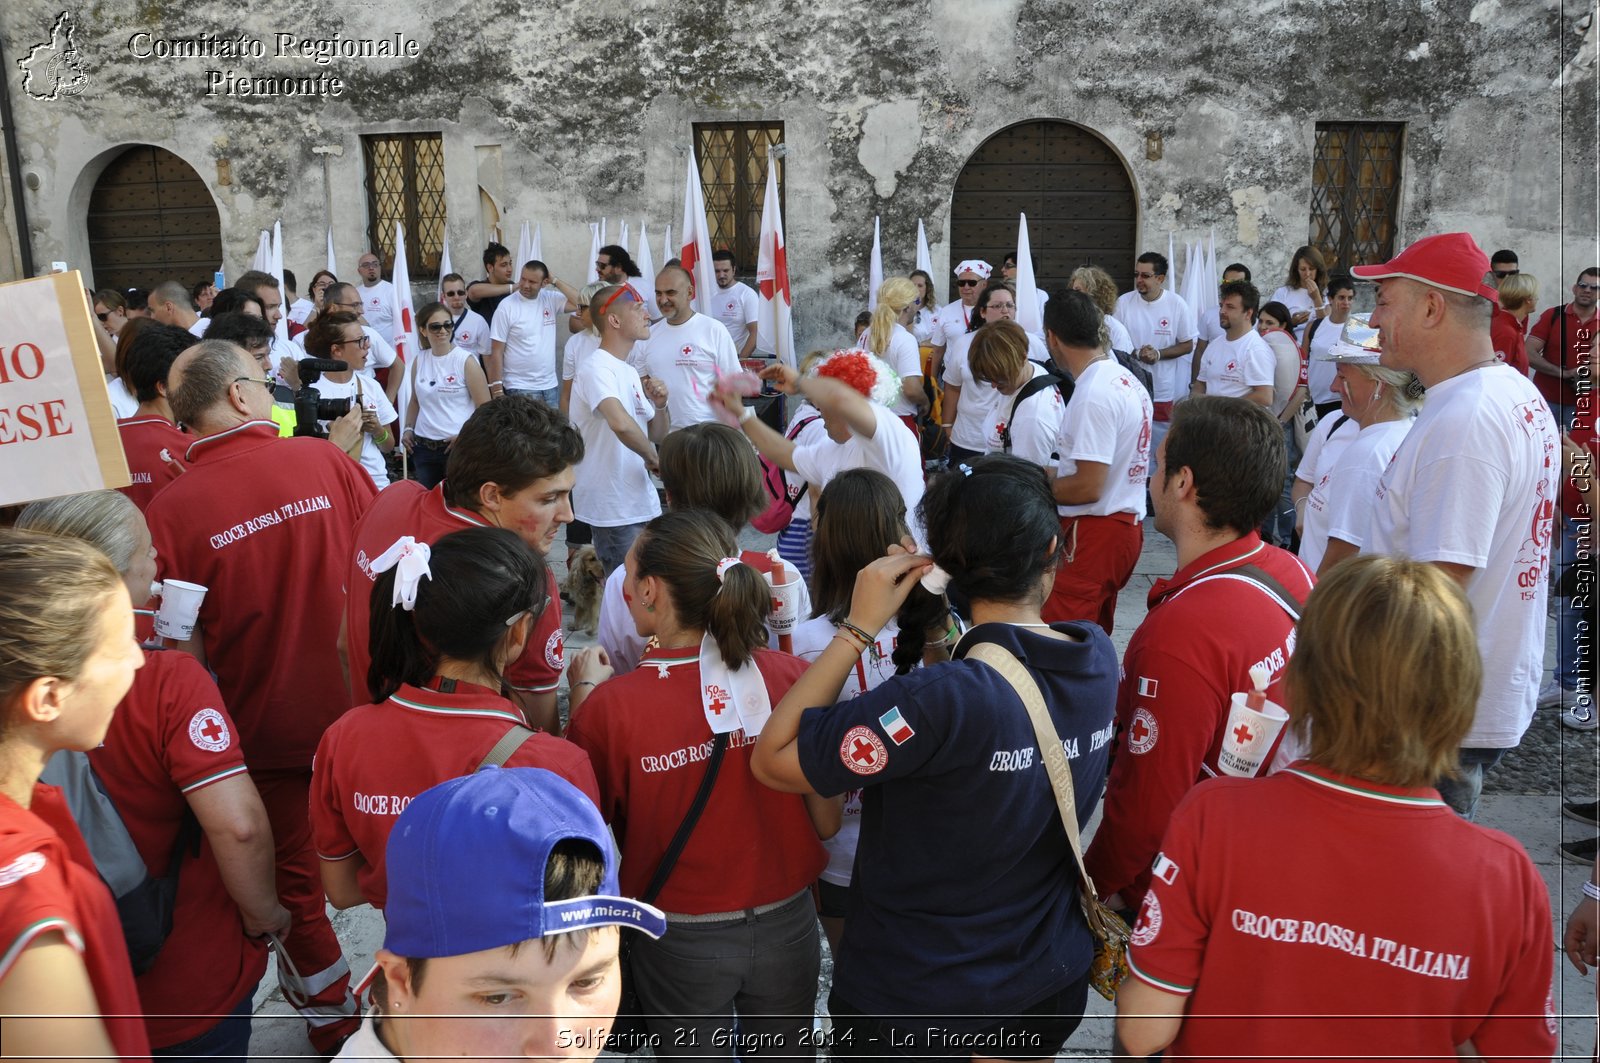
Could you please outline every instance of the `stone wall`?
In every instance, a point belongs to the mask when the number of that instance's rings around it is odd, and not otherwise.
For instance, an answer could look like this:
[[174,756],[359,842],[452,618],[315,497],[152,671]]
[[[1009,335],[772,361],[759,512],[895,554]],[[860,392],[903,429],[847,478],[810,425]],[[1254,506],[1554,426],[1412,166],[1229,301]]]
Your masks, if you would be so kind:
[[[360,134],[402,129],[443,133],[452,258],[471,276],[484,240],[479,185],[496,202],[511,243],[524,217],[542,224],[545,255],[559,276],[586,271],[590,220],[648,217],[658,260],[664,223],[678,231],[691,122],[772,119],[785,122],[787,226],[800,346],[837,339],[862,304],[873,215],[882,215],[886,269],[909,269],[918,217],[925,219],[937,270],[948,266],[946,231],[952,188],[965,160],[991,134],[1022,119],[1062,118],[1094,129],[1126,159],[1140,203],[1140,245],[1159,248],[1216,231],[1219,261],[1246,260],[1265,281],[1280,276],[1308,228],[1314,124],[1321,119],[1406,122],[1399,242],[1437,230],[1469,228],[1486,248],[1515,247],[1551,302],[1596,255],[1594,0],[1260,0],[1229,6],[1183,0],[1134,7],[1108,0],[939,0],[866,6],[834,0],[682,3],[606,0],[525,8],[500,0],[444,8],[407,1],[333,0],[309,6],[107,0],[74,11],[76,43],[89,83],[76,95],[41,101],[25,95],[10,64],[22,172],[38,176],[25,201],[34,260],[90,265],[84,214],[96,177],[122,146],[151,142],[181,155],[213,188],[230,275],[245,268],[261,229],[284,219],[288,265],[306,278],[324,261],[323,161],[311,148],[331,145],[332,223],[344,274],[367,239]],[[415,60],[274,58],[276,35],[416,40]],[[211,69],[243,76],[340,77],[344,91],[301,100],[206,93]],[[138,58],[157,42],[207,33],[262,42],[265,58]],[[8,56],[48,38],[61,0],[17,0],[0,10]]]

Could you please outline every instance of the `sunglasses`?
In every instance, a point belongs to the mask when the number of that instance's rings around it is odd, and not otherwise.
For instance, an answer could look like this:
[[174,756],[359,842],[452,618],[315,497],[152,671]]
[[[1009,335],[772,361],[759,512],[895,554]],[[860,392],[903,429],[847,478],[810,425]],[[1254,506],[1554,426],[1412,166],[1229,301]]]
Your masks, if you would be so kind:
[[612,303],[622,296],[627,295],[631,301],[644,304],[645,300],[630,284],[623,284],[600,307],[599,314],[604,315]]
[[448,333],[453,330],[453,323],[449,322],[436,322],[425,325],[426,330],[430,332]]
[[1595,284],[1580,282],[1574,285],[1577,289],[1588,292],[1600,291],[1600,284]]
[[1157,274],[1150,272],[1136,272],[1132,275],[1137,279],[1153,279]]
[[1491,272],[1496,278],[1503,279],[1510,276],[1519,274],[1521,270],[1515,269],[1508,270],[1492,270]]
[[977,280],[972,280],[962,279],[957,281],[957,286],[961,288],[977,287],[981,282]]
[[442,293],[446,296],[464,296],[466,293],[465,289],[460,289],[458,290],[447,290]]
[[97,312],[96,315],[101,322],[105,322],[108,318],[111,312]]

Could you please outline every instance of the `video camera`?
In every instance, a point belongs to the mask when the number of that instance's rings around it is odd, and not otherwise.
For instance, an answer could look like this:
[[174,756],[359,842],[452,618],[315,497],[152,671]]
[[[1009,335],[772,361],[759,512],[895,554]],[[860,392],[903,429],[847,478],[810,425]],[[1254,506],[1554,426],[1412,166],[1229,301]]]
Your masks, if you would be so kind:
[[326,438],[327,434],[318,422],[336,420],[349,412],[353,403],[350,398],[323,399],[313,386],[323,373],[347,371],[350,364],[343,360],[309,357],[295,363],[302,385],[293,398],[296,421],[294,435]]

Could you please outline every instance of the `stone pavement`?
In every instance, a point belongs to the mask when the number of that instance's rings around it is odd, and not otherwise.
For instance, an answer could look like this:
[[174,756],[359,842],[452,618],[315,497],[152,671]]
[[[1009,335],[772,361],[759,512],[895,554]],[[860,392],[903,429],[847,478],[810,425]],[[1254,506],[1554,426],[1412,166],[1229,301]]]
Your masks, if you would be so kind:
[[[1551,894],[1556,974],[1553,990],[1556,1010],[1562,1015],[1560,1057],[1590,1059],[1596,1044],[1596,1005],[1595,972],[1580,978],[1558,947],[1567,914],[1577,905],[1588,870],[1560,860],[1557,843],[1582,837],[1590,829],[1560,816],[1562,797],[1594,799],[1600,763],[1600,739],[1596,733],[1578,734],[1560,726],[1554,712],[1540,711],[1523,742],[1488,778],[1478,821],[1518,838],[1538,867]],[[313,1055],[300,1020],[289,1010],[269,973],[256,997],[252,1057],[260,1060]],[[1155,580],[1172,574],[1176,564],[1173,544],[1147,525],[1147,538],[1134,577],[1119,600],[1114,638],[1120,653],[1146,611],[1146,594]],[[356,977],[366,972],[382,937],[382,918],[368,906],[333,914],[334,924]],[[1062,1058],[1107,1058],[1111,1037],[1113,1006],[1091,992],[1088,1016],[1062,1052]],[[746,548],[767,548],[773,537],[749,533],[741,537]],[[831,961],[824,955],[823,983],[819,987],[819,1012],[823,1010]],[[588,635],[569,634],[568,652],[594,643]],[[564,550],[559,545],[551,551],[559,575],[564,575]],[[1552,622],[1547,651],[1547,669],[1554,665],[1554,626]],[[1098,814],[1086,839],[1098,824]]]

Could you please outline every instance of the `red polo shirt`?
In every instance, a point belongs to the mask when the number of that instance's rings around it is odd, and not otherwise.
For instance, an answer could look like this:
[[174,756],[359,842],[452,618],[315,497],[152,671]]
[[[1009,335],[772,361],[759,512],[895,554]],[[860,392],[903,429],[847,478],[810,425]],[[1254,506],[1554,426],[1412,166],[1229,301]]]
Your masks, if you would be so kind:
[[[403,535],[430,545],[451,532],[491,525],[475,512],[451,506],[445,501],[443,483],[428,491],[414,481],[402,481],[384,490],[354,529],[354,548],[343,580],[346,588],[345,619],[353,704],[366,704],[371,700],[367,679],[369,664],[371,589],[377,575],[369,565]],[[547,604],[531,631],[522,655],[505,670],[506,684],[520,690],[544,693],[556,690],[564,667],[564,641],[558,582],[553,572],[547,569]]]
[[[462,682],[452,694],[405,684],[384,703],[353,708],[327,730],[318,749],[309,806],[314,846],[322,860],[344,860],[359,852],[367,864],[356,876],[363,895],[375,908],[384,908],[387,892],[385,852],[388,836],[398,816],[417,794],[442,782],[471,774],[513,725],[528,725],[513,703],[484,687]],[[567,779],[598,804],[599,792],[588,754],[570,742],[539,731],[522,744],[505,766],[545,768]]]
[[1174,808],[1198,780],[1217,773],[1217,758],[1233,692],[1251,690],[1250,668],[1259,663],[1270,669],[1269,700],[1288,705],[1281,681],[1294,645],[1295,624],[1288,612],[1258,586],[1228,573],[1246,563],[1264,570],[1304,603],[1315,579],[1296,556],[1262,542],[1253,532],[1207,553],[1150,589],[1148,614],[1128,642],[1117,706],[1118,731],[1106,791],[1104,820],[1084,858],[1091,876],[1103,896],[1118,891],[1130,906],[1137,905],[1149,883],[1151,866]]
[[[159,490],[178,476],[182,469],[172,463],[182,461],[189,445],[195,441],[195,437],[183,433],[171,422],[156,416],[122,419],[117,422],[119,434],[132,481],[131,485],[119,489],[142,510],[146,510],[150,501]],[[170,456],[171,462],[162,456],[164,450]]]
[[[1584,364],[1593,348],[1599,315],[1593,315],[1586,321],[1579,319],[1571,304],[1546,308],[1528,333],[1545,344],[1541,355],[1545,360],[1562,368],[1573,368]],[[1540,393],[1552,404],[1574,405],[1577,396],[1573,380],[1560,380],[1546,373],[1536,373],[1534,379]],[[1562,344],[1562,321],[1557,319],[1558,312],[1564,316],[1566,344]]]
[[1528,373],[1529,365],[1522,325],[1514,315],[1498,306],[1494,306],[1491,324],[1491,336],[1493,349],[1497,358],[1524,374]]
[[322,733],[351,703],[337,648],[346,560],[351,555],[352,529],[377,492],[362,468],[325,439],[279,437],[273,421],[252,421],[190,444],[186,472],[156,495],[146,512],[162,575],[209,587],[199,615],[208,660],[236,723],[249,766],[256,770],[308,768]]
[[[209,673],[190,655],[180,651],[145,651],[146,662],[116,712],[102,746],[89,753],[90,760],[152,876],[165,875],[170,865],[190,794],[247,772],[236,728]],[[225,888],[212,847],[202,844],[198,856],[186,856],[181,865],[172,931],[152,966],[136,979],[151,1044],[164,1047],[182,1043],[208,1030],[256,986],[266,969],[266,943],[247,938],[239,910]]]

